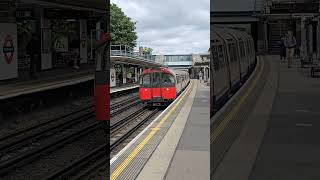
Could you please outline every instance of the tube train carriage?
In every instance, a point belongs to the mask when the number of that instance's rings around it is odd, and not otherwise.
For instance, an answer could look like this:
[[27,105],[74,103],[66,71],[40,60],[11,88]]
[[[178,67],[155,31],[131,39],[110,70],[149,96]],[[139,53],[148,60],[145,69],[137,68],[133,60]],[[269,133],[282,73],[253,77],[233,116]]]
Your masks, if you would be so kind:
[[190,81],[189,74],[188,72],[168,69],[169,68],[156,68],[152,69],[145,69],[140,77],[140,85],[139,92],[140,100],[145,103],[149,105],[156,106],[168,105],[170,102],[174,101],[177,96],[186,88]]
[[254,43],[253,39],[251,36],[244,32],[233,29],[221,27],[213,26],[211,29],[210,41],[211,59],[210,70],[211,68],[210,79],[212,80],[210,90],[211,92],[210,113],[211,118],[239,88],[246,81],[248,77],[252,72],[256,64],[256,59]]

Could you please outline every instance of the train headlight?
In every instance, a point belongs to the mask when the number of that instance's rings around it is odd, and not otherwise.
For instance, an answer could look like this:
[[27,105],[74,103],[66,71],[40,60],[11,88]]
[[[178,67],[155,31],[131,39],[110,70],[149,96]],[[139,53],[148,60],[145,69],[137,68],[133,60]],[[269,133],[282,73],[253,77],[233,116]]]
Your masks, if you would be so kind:
[[166,88],[167,91],[169,91],[169,88]]

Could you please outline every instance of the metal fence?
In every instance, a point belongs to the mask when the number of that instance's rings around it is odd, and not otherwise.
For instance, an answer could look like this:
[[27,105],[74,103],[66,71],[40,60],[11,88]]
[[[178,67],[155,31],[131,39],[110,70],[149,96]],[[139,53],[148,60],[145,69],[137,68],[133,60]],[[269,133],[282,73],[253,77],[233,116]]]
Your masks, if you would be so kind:
[[155,55],[141,55],[137,52],[134,52],[130,50],[131,49],[127,47],[129,46],[121,45],[111,45],[110,50],[111,48],[111,56],[121,56],[130,57],[143,60],[146,61],[150,61],[155,62]]

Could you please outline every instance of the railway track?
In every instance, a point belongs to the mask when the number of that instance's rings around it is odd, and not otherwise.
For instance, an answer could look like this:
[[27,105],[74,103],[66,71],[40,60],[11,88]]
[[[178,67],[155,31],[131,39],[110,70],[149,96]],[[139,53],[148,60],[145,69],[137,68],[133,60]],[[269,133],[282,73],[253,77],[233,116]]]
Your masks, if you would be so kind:
[[[94,117],[94,105],[82,109],[54,119],[31,127],[23,129],[19,131],[5,136],[0,138],[0,151],[2,155],[8,150],[19,148],[18,144],[21,146],[26,145],[30,139],[38,138],[45,133],[50,131],[50,132],[59,130],[62,128],[67,128],[82,121],[87,120]],[[134,97],[124,101],[111,105],[111,109],[113,110],[112,116],[125,111],[135,105],[139,104],[138,97]],[[126,107],[125,104],[129,104]],[[131,101],[135,101],[131,103]]]
[[[110,147],[110,151],[112,151],[120,144],[126,139],[129,137],[138,129],[149,120],[156,115],[159,111],[159,109],[149,110],[144,107],[132,114],[126,118],[111,126],[110,132],[112,137],[116,134],[122,134],[121,136],[111,143]],[[128,129],[124,129],[129,127],[128,126],[132,127]],[[120,131],[124,131],[124,133],[122,132]]]
[[[101,129],[98,122],[91,120],[94,116],[93,106],[89,106],[82,109],[41,124],[27,128],[0,138],[0,150],[2,157],[0,160],[0,175],[7,174],[11,170],[19,166],[22,166],[30,162],[31,162],[44,153],[52,151],[62,146],[86,135],[94,131]],[[111,109],[113,109],[113,114],[122,112],[138,104],[139,104],[138,97],[133,97],[111,105]],[[59,136],[59,135],[63,129],[67,129],[68,133],[63,136]],[[77,130],[70,128],[73,126],[78,125],[82,123],[79,129]],[[35,142],[42,142],[36,147],[30,144],[35,144]],[[23,148],[28,151],[16,153]],[[12,157],[2,158],[6,155],[11,154]],[[49,137],[50,141],[45,141],[42,139],[47,139]]]
[[[89,175],[96,174],[93,176],[100,176],[96,178],[100,178],[103,177],[103,172],[105,172],[104,178],[108,174],[109,168],[108,164],[110,160],[109,154],[107,152],[107,148],[111,148],[109,149],[112,150],[129,137],[146,122],[156,115],[159,111],[159,109],[152,110],[148,110],[144,105],[134,113],[110,126],[111,135],[121,130],[125,127],[130,126],[130,128],[125,130],[127,131],[122,134],[120,138],[119,138],[111,144],[108,142],[96,148],[84,156],[75,161],[67,166],[51,174],[45,178],[45,180],[64,179],[73,179],[71,180],[88,179]],[[134,123],[132,122],[137,121]],[[128,124],[133,123],[130,125]]]

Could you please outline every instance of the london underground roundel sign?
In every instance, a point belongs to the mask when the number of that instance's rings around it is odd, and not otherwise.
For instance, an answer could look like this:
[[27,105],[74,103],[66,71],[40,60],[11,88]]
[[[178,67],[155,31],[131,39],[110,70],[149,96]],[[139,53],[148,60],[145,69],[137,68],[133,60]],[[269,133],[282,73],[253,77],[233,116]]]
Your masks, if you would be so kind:
[[5,38],[3,46],[3,52],[5,60],[7,64],[11,64],[12,60],[13,60],[14,50],[13,38],[8,34]]
[[112,72],[111,77],[112,83],[114,81],[115,77],[114,72],[113,74]]

